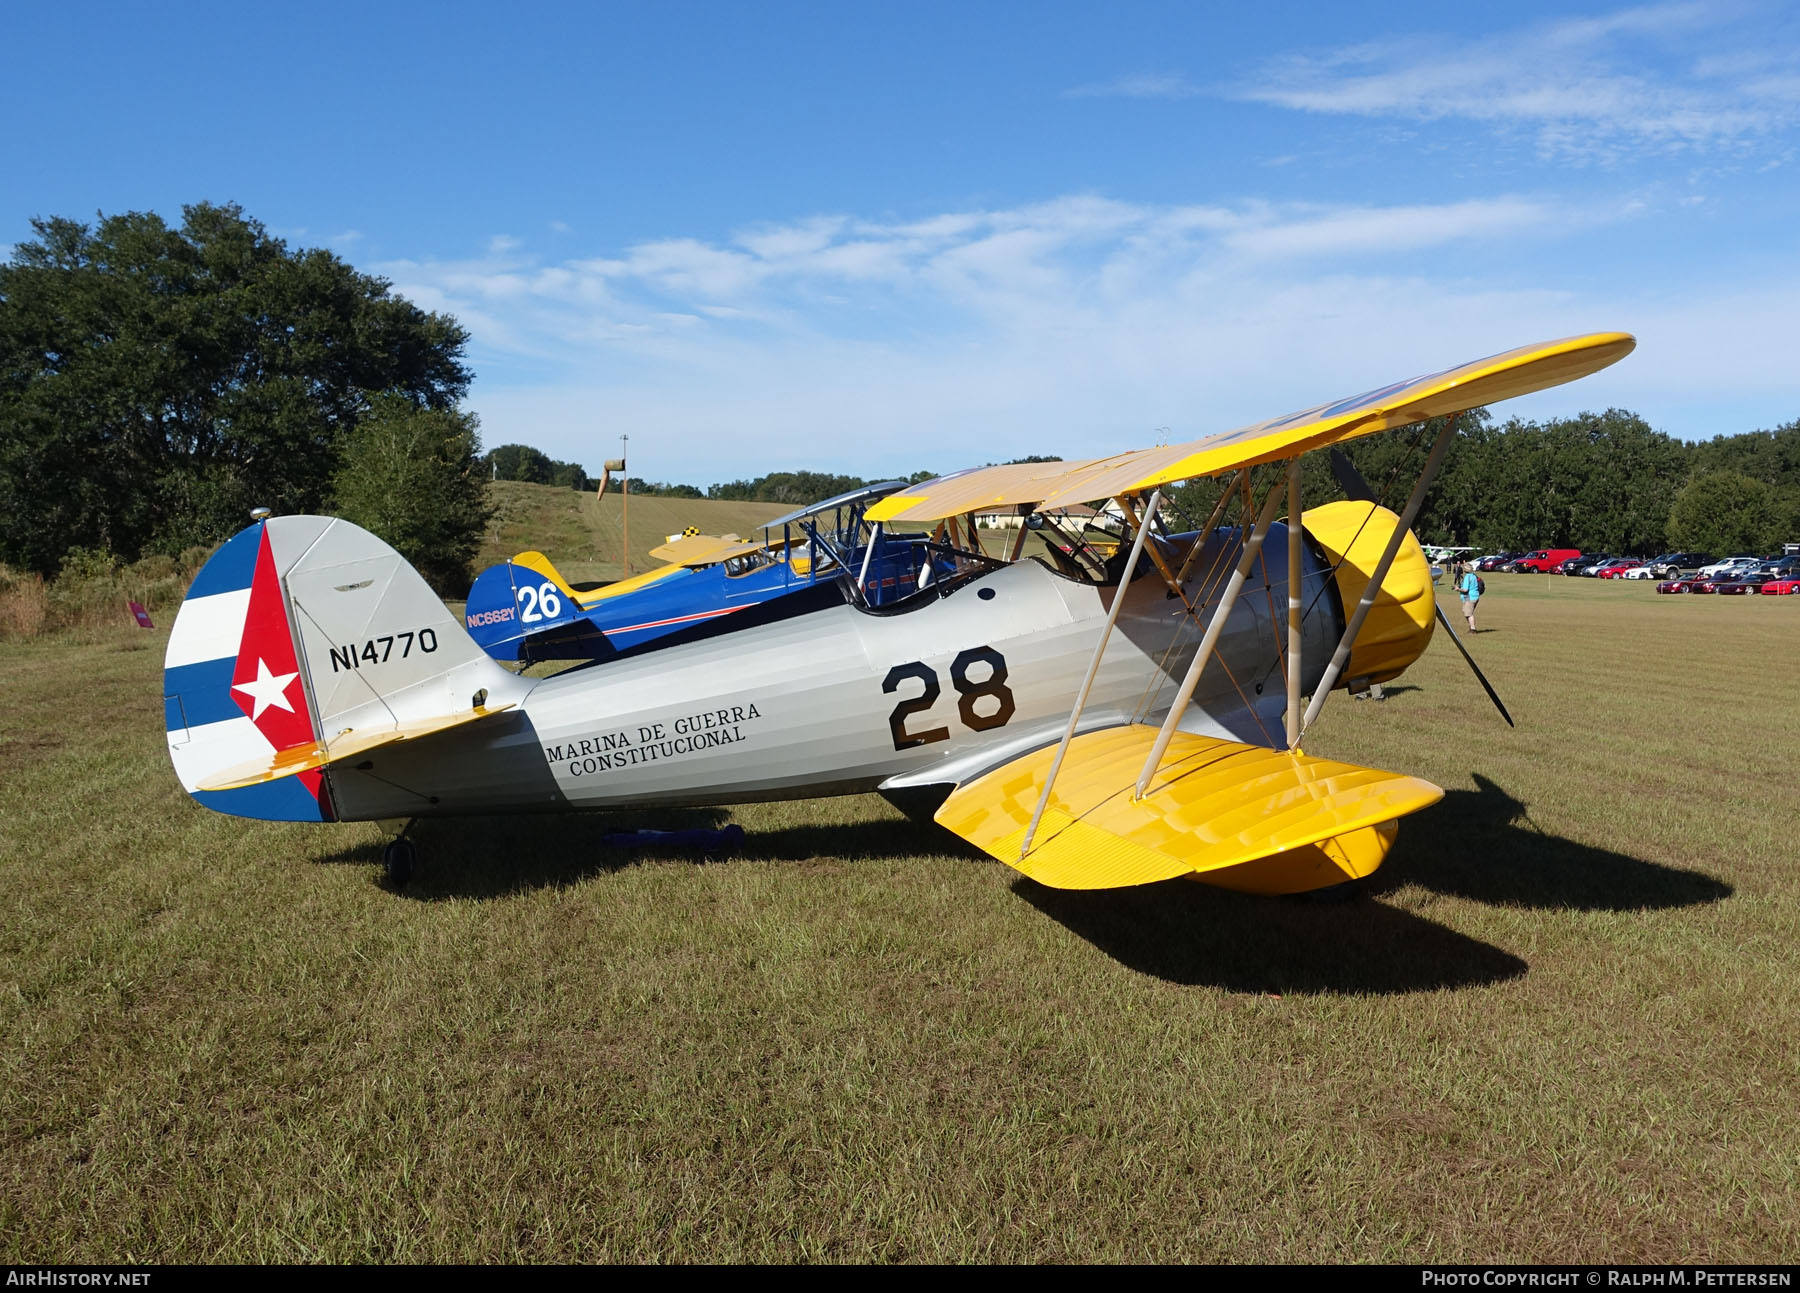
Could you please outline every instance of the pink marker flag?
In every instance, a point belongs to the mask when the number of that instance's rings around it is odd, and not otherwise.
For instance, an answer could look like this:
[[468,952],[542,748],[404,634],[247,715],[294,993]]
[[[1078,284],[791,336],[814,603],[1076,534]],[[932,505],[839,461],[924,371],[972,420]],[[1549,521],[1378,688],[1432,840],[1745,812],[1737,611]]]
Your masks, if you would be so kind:
[[128,606],[140,627],[150,629],[154,627],[146,608],[141,603],[134,601],[129,601]]

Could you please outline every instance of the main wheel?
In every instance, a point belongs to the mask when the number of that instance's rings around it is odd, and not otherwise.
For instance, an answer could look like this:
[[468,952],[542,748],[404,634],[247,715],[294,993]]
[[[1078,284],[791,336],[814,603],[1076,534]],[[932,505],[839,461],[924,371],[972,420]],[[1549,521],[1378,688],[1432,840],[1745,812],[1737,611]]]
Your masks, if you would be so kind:
[[416,857],[416,849],[412,842],[404,838],[398,838],[385,846],[382,855],[384,878],[395,887],[403,887],[409,882],[413,874]]

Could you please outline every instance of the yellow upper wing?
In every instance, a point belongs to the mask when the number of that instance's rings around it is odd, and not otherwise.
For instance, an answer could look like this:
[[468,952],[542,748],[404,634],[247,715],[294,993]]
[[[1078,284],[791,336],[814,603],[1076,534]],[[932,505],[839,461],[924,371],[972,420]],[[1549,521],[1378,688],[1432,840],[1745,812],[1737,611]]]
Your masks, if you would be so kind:
[[723,536],[689,535],[678,538],[651,550],[650,555],[657,560],[679,566],[698,567],[719,563],[731,557],[757,551],[763,546],[759,543],[741,540],[734,534]]
[[870,520],[928,522],[973,511],[1017,505],[1057,505],[1114,497],[1179,480],[1211,476],[1234,468],[1291,457],[1301,452],[1544,389],[1586,376],[1619,360],[1636,347],[1633,336],[1608,331],[1531,345],[1257,424],[1176,445],[1127,452],[1100,459],[987,467],[941,477],[882,499],[865,513]]

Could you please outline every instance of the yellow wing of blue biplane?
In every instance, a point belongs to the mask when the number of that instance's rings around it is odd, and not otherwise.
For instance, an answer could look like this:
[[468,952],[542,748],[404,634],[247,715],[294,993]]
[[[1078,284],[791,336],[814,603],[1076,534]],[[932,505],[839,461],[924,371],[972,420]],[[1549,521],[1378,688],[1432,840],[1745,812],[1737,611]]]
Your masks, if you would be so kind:
[[570,602],[587,610],[610,598],[628,594],[681,571],[684,567],[678,564],[667,564],[597,589],[579,591],[573,588],[544,554],[534,550],[518,554],[511,560],[514,565],[534,572],[551,581]]
[[699,567],[717,564],[732,557],[758,551],[763,547],[760,543],[741,540],[737,535],[713,536],[695,534],[682,536],[651,550],[650,555],[657,560],[677,566]]
[[1552,387],[1598,371],[1629,354],[1636,342],[1629,334],[1608,331],[1531,345],[1254,425],[1179,444],[1078,461],[997,466],[943,476],[887,497],[867,510],[870,521],[932,521],[973,512],[1021,505],[1052,506],[1141,492],[1172,481],[1210,476],[1233,469],[1281,459],[1358,437]]

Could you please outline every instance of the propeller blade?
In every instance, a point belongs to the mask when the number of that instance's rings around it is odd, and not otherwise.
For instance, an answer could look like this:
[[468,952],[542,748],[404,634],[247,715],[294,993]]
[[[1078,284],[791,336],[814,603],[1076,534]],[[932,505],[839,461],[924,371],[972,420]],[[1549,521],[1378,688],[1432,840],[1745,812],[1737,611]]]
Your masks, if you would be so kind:
[[1457,648],[1509,727],[1517,727],[1497,693],[1480,669],[1457,634],[1440,604],[1435,609],[1439,621],[1450,635]]
[[1377,496],[1360,473],[1341,450],[1335,447],[1330,450],[1329,459],[1333,474],[1349,501],[1378,502]]
[[[1377,502],[1377,496],[1353,464],[1341,450],[1334,448],[1330,452],[1330,463],[1334,476],[1348,498],[1354,501]],[[1459,637],[1441,605],[1435,605],[1437,618],[1444,628],[1504,720],[1512,727],[1517,727],[1497,693],[1480,669]]]

